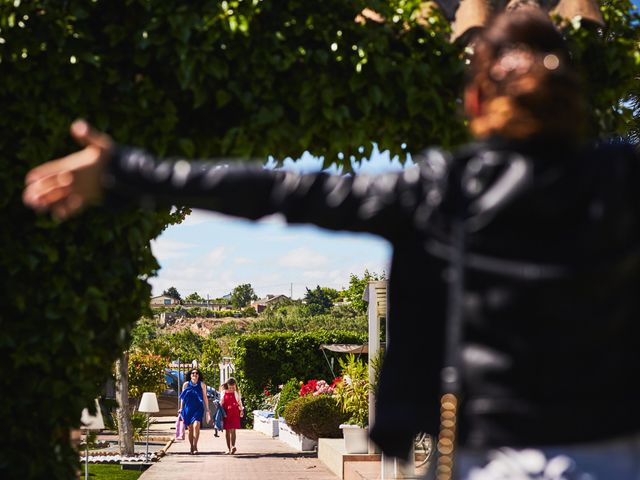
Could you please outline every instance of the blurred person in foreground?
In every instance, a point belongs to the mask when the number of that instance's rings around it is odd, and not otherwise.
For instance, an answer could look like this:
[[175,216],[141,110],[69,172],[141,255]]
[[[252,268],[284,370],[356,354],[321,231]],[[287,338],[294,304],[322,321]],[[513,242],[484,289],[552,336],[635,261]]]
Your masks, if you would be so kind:
[[[465,94],[465,107],[476,142],[453,154],[432,148],[415,157],[416,167],[378,176],[342,176],[319,173],[303,175],[240,165],[161,160],[144,151],[119,145],[81,120],[72,125],[71,133],[84,148],[66,157],[40,165],[26,176],[25,204],[63,220],[96,203],[139,205],[186,205],[254,219],[280,211],[290,223],[311,223],[328,229],[375,233],[393,243],[393,254],[389,284],[389,342],[381,376],[376,418],[370,435],[386,454],[406,458],[416,432],[438,433],[440,422],[440,386],[445,357],[448,294],[453,281],[450,269],[456,252],[452,241],[455,222],[462,221],[465,242],[463,295],[457,301],[463,320],[458,349],[460,386],[457,422],[456,478],[541,478],[640,479],[640,394],[634,383],[640,376],[640,160],[638,152],[627,143],[598,143],[584,137],[585,102],[563,38],[543,11],[527,7],[496,17],[475,39]],[[396,395],[410,388],[411,395]]]

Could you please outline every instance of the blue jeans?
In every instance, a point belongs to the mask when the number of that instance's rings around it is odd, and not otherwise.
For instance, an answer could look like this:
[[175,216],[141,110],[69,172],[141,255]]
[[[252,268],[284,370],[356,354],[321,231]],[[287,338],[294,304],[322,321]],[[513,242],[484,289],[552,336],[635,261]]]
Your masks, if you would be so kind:
[[555,446],[531,449],[513,449],[507,448],[488,451],[476,451],[460,449],[455,461],[456,469],[456,479],[461,480],[508,480],[512,479],[559,480],[640,480],[640,435],[592,443]]

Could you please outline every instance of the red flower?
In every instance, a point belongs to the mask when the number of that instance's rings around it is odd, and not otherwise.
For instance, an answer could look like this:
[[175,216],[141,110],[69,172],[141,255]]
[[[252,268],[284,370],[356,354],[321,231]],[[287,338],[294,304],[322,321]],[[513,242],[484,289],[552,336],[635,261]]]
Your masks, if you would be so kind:
[[315,392],[317,384],[317,380],[309,380],[306,384],[302,385],[302,386],[299,392],[299,396],[304,396],[311,393]]

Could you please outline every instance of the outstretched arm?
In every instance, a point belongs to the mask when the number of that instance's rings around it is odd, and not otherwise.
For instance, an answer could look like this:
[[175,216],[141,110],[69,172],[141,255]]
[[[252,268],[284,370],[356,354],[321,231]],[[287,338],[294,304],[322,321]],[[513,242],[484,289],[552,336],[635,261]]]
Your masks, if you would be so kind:
[[73,136],[87,147],[62,159],[44,164],[29,173],[24,198],[26,204],[38,210],[51,210],[56,217],[64,219],[103,198],[144,206],[175,204],[207,209],[252,219],[275,213],[282,213],[290,223],[311,223],[328,229],[370,232],[388,238],[405,235],[424,212],[424,202],[435,182],[424,182],[427,171],[421,168],[375,176],[355,175],[330,175],[323,172],[304,175],[235,162],[231,165],[208,162],[159,160],[142,150],[115,146],[107,136],[92,131],[85,122],[76,122],[72,127]]

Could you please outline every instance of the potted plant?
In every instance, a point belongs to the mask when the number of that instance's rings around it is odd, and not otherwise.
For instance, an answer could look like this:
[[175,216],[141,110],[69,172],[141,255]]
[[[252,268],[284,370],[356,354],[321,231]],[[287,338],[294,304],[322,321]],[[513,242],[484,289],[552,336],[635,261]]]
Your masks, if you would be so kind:
[[339,364],[342,370],[342,380],[337,385],[334,392],[338,404],[344,413],[348,415],[348,419],[341,427],[345,441],[345,449],[347,453],[368,453],[368,426],[369,398],[370,385],[368,379],[368,366],[364,361],[356,359],[353,354],[349,354],[346,361],[340,359]]

